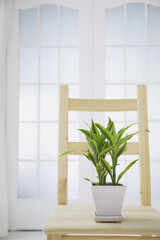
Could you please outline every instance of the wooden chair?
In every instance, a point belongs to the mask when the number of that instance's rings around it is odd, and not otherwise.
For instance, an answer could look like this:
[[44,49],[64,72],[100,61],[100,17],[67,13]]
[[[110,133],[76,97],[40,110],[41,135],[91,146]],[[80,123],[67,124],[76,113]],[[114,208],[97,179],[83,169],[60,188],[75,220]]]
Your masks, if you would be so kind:
[[[58,167],[58,205],[45,226],[44,231],[47,235],[47,240],[82,240],[80,239],[89,240],[99,240],[106,239],[119,240],[138,239],[155,240],[160,239],[160,213],[151,207],[150,171],[149,149],[148,138],[148,132],[142,131],[139,135],[139,142],[128,143],[127,151],[123,154],[130,155],[139,155],[140,163],[140,188],[141,206],[129,206],[123,207],[122,213],[123,217],[123,221],[120,223],[96,223],[93,218],[93,206],[77,206],[67,205],[67,155],[59,158]],[[74,150],[74,154],[80,155],[83,153],[79,150],[87,148],[87,144],[84,142],[68,142],[68,111],[138,111],[139,130],[148,129],[147,108],[147,103],[146,86],[144,85],[137,86],[137,99],[102,100],[88,99],[74,99],[68,98],[68,86],[63,84],[60,88],[60,107],[59,130],[59,154],[67,151]]]

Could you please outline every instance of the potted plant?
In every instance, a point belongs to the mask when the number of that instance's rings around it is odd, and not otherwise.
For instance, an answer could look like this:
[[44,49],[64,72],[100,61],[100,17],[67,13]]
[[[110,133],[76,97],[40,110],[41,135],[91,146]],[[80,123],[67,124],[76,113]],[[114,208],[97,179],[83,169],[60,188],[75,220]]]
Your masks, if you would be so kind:
[[[120,183],[122,176],[139,160],[137,159],[133,161],[117,176],[117,167],[120,163],[118,162],[119,158],[127,149],[127,142],[135,135],[139,133],[139,131],[129,134],[124,135],[127,130],[136,123],[133,123],[122,128],[117,132],[115,126],[114,122],[109,118],[109,120],[106,128],[97,122],[96,124],[92,119],[91,123],[91,127],[89,127],[89,130],[83,129],[79,129],[85,136],[88,144],[88,148],[84,155],[87,159],[91,161],[95,167],[97,173],[97,177],[98,181],[94,182],[86,177],[85,180],[90,181],[92,184],[91,188],[92,190],[95,206],[95,211],[96,216],[101,217],[109,217],[109,220],[114,221],[114,216],[119,218],[115,218],[121,221],[121,210],[125,193],[126,191],[126,187]],[[107,154],[111,155],[111,165],[107,159]],[[108,174],[110,178],[110,182],[107,183],[106,180]]]

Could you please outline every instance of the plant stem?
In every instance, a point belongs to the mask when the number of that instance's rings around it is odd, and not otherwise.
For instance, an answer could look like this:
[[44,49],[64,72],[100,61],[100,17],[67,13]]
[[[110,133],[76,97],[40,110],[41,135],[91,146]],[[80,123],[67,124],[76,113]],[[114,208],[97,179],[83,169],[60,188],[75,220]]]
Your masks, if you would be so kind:
[[112,160],[112,174],[113,172],[112,176],[113,176],[112,180],[112,184],[115,185],[116,183],[116,160],[114,156],[115,154],[115,150],[112,150],[111,156]]
[[114,186],[116,183],[116,168],[117,167],[113,166],[113,182],[112,182]]

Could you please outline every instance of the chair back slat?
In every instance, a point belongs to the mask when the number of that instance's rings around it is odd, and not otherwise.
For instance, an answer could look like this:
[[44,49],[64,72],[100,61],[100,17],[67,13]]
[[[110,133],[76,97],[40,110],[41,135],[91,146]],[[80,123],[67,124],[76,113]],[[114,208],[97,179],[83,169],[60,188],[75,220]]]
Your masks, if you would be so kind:
[[[71,155],[84,155],[84,151],[88,149],[89,148],[87,142],[68,142],[68,151],[74,151],[69,154]],[[127,146],[127,150],[122,154],[124,155],[139,155],[139,146],[138,142],[128,142]]]
[[104,99],[76,99],[70,98],[68,102],[68,110],[71,111],[94,111],[98,112],[99,110],[100,112],[107,111],[136,111],[137,109],[137,99],[116,99],[110,100]]
[[[140,189],[141,205],[151,205],[151,197],[150,174],[149,146],[148,137],[148,132],[143,130],[148,129],[147,104],[147,94],[145,85],[141,85],[137,86],[137,99],[115,99],[111,100],[93,99],[74,99],[68,97],[68,85],[60,85],[60,98],[59,105],[60,103],[59,116],[59,155],[63,153],[69,151],[74,151],[69,154],[72,155],[82,155],[85,153],[81,150],[87,150],[88,146],[86,142],[68,142],[68,111],[93,111],[97,112],[128,111],[138,111],[138,127],[140,132],[139,135],[139,142],[129,142],[128,145],[127,150],[123,155],[139,155],[140,163]],[[58,162],[58,204],[63,205],[67,204],[67,186],[68,164],[68,156],[64,155],[59,157]]]

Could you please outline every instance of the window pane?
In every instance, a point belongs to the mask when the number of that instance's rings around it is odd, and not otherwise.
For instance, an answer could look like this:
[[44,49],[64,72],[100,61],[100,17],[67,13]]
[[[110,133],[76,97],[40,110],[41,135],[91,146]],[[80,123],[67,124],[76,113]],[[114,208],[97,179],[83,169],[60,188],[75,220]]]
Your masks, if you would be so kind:
[[68,160],[71,161],[69,160],[76,161],[81,157],[78,155],[68,155]]
[[[137,98],[137,85],[127,85],[126,88],[126,97],[129,98]],[[137,119],[137,111],[130,111],[126,112],[126,120],[129,122],[135,122],[139,121]]]
[[20,121],[37,121],[38,113],[38,88],[34,86],[20,86],[20,101],[19,99],[20,105],[20,110],[19,108],[20,114]]
[[19,162],[18,180],[18,198],[35,198],[36,196],[36,178],[37,172],[36,163],[30,162]]
[[40,56],[40,78],[41,82],[58,82],[58,49],[56,48],[43,48],[39,51],[41,51]]
[[[127,182],[127,193],[126,191],[127,204],[131,205],[134,204],[138,204],[139,206],[140,200],[140,186],[139,181],[140,177],[139,172],[139,162],[136,162],[129,170],[126,174]],[[138,156],[127,156],[126,167],[131,163],[131,161],[138,159]]]
[[42,162],[40,163],[39,176],[39,197],[42,198],[56,198],[57,194],[57,162]]
[[119,44],[123,43],[124,39],[124,7],[117,7],[119,8],[107,9],[106,10],[106,44]]
[[157,106],[160,106],[160,85],[148,85],[148,92],[147,90],[148,96],[148,113],[149,119],[160,119],[160,112],[158,108],[160,108]]
[[41,121],[45,121],[58,120],[58,87],[56,86],[41,86],[40,89],[40,119]]
[[60,9],[61,31],[61,44],[64,45],[77,45],[78,43],[78,10],[74,9],[64,8],[66,7],[61,7]]
[[70,85],[69,88],[69,97],[72,98],[79,98],[79,86],[77,85]]
[[160,82],[160,69],[159,65],[160,61],[160,47],[149,47],[148,50],[148,70],[147,68],[148,72],[148,81],[151,82]]
[[[72,98],[79,98],[79,86],[75,85],[70,85],[69,88],[69,97]],[[78,121],[79,119],[79,112],[73,111],[69,111],[69,121]]]
[[[106,85],[106,91],[105,95],[106,99],[124,99],[124,86],[116,85]],[[106,120],[108,117],[109,116],[112,120],[117,121],[124,121],[124,112],[107,112],[105,115]]]
[[140,3],[133,3],[127,5],[127,21],[126,19],[127,27],[127,42],[130,43],[134,44],[137,43],[144,43],[145,31],[145,11],[144,4]]
[[160,19],[160,9],[159,7],[155,7],[150,5],[148,5],[148,42],[151,43],[156,43],[160,42],[160,25],[159,27]]
[[79,162],[75,161],[69,161],[68,164],[68,193],[69,199],[78,199],[79,191]]
[[69,111],[68,113],[68,117],[69,121],[78,121],[79,119],[79,112],[77,111]]
[[21,48],[20,51],[20,82],[30,83],[37,82],[38,80],[38,50],[35,48]]
[[160,189],[158,186],[157,188],[157,183],[159,183],[160,181],[160,176],[159,172],[160,166],[160,162],[158,161],[153,162],[151,161],[151,186],[152,191],[151,192],[152,199],[154,199],[154,201],[157,200],[159,201],[160,199]]
[[106,85],[106,98],[109,99],[123,99],[125,98],[124,93],[124,86],[120,85]]
[[105,66],[106,72],[106,81],[109,82],[123,82],[124,80],[124,57],[123,48],[119,47],[114,47],[116,48],[106,48],[106,68]]
[[137,85],[126,85],[126,94],[127,98],[137,98]]
[[57,45],[58,43],[58,8],[56,5],[50,4],[40,5],[40,40],[42,45]]
[[78,127],[79,129],[79,124],[77,123],[69,123],[68,137],[68,141],[71,141],[75,142],[79,140],[79,132]]
[[131,48],[127,48],[126,56],[127,60],[126,65],[126,74],[127,82],[143,82],[145,78],[145,49],[140,47],[133,47]]
[[20,44],[27,45],[33,45],[37,43],[37,8],[31,8],[33,9],[21,10],[20,11],[20,21],[19,19],[20,25]]
[[40,154],[40,159],[45,159],[43,160],[50,159],[57,159],[58,157],[58,124],[54,123],[43,123],[45,124],[40,124],[40,150],[39,148]]
[[61,51],[61,82],[66,83],[71,83],[78,82],[79,76],[79,56],[78,49],[74,48],[62,48]]
[[19,124],[19,159],[37,159],[37,125],[32,123],[23,123]]
[[156,136],[160,136],[160,123],[149,123],[149,128],[150,132],[149,137],[150,142],[149,140],[150,146],[150,156],[151,160],[159,159],[160,155],[160,148],[158,147],[157,146],[158,137]]

